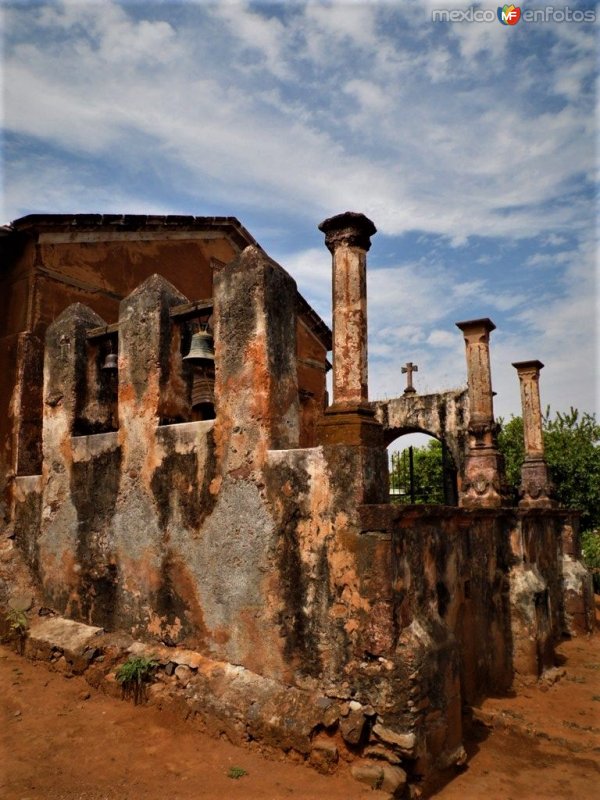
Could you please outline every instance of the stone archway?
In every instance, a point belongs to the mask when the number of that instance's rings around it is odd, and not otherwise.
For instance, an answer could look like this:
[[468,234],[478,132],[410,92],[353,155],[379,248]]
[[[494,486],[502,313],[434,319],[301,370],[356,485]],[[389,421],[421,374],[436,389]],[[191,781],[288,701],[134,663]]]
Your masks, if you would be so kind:
[[376,419],[382,424],[386,447],[405,433],[425,433],[439,440],[450,456],[456,469],[459,485],[464,477],[466,456],[468,455],[468,434],[469,416],[468,393],[467,388],[426,395],[412,394],[370,403],[376,413]]

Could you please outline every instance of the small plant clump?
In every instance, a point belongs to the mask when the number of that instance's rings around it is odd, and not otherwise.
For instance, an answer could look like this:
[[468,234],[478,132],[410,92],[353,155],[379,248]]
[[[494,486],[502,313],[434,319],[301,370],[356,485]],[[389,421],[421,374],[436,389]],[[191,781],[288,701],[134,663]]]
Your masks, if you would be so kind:
[[18,640],[19,652],[23,655],[25,641],[28,630],[28,621],[24,611],[18,609],[10,608],[5,615],[5,620],[8,625],[10,638]]
[[237,766],[232,766],[227,773],[227,777],[234,779],[238,779],[248,774],[246,770],[241,767]]
[[136,657],[130,657],[128,661],[118,667],[115,673],[116,680],[121,684],[123,696],[125,698],[133,698],[134,704],[138,704],[145,699],[146,685],[152,681],[154,671],[158,665],[155,659],[138,656]]

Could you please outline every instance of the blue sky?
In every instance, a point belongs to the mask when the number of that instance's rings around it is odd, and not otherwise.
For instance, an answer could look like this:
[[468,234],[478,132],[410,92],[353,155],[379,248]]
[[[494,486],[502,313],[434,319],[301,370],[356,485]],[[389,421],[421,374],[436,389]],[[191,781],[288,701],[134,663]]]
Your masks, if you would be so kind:
[[[492,335],[492,361],[497,415],[520,413],[519,386],[511,361],[540,358],[546,365],[541,378],[542,401],[556,409],[598,409],[598,315],[595,170],[598,127],[595,89],[598,23],[433,23],[432,9],[468,9],[472,3],[448,2],[225,2],[89,2],[3,3],[3,222],[34,212],[164,213],[237,216],[264,248],[297,279],[300,289],[326,320],[330,319],[330,257],[317,226],[323,218],[346,210],[363,211],[378,227],[369,256],[370,398],[400,395],[405,385],[399,369],[409,359],[420,366],[414,382],[421,393],[455,387],[465,382],[464,347],[455,321],[489,315],[498,327]],[[553,8],[594,9],[592,4],[552,2]],[[545,6],[521,3],[522,9]]]

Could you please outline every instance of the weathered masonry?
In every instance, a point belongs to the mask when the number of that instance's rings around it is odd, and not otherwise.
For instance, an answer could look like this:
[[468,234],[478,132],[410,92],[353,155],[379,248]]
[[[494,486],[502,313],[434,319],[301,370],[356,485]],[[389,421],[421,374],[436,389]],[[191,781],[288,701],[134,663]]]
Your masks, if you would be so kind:
[[[30,597],[32,613],[42,605],[76,622],[132,635],[167,661],[188,650],[185,663],[196,665],[184,692],[189,708],[238,740],[253,738],[301,754],[323,771],[353,761],[358,775],[398,795],[463,759],[461,708],[553,665],[553,645],[562,636],[592,629],[591,584],[579,560],[576,515],[555,507],[542,451],[538,361],[515,364],[522,389],[526,452],[519,507],[507,504],[496,438],[489,350],[493,322],[482,318],[457,323],[466,345],[467,387],[423,397],[414,391],[381,403],[368,399],[366,264],[374,224],[361,214],[346,212],[320,224],[333,262],[333,334],[298,293],[295,282],[233,218],[115,217],[29,217],[7,228],[2,242],[5,309],[3,367],[11,382],[2,395],[5,411],[2,448],[5,507],[0,572],[0,603],[6,608]],[[442,440],[457,468],[458,506],[400,506],[389,504],[386,445],[402,432],[424,430]],[[329,406],[324,381],[333,342],[333,398]]]

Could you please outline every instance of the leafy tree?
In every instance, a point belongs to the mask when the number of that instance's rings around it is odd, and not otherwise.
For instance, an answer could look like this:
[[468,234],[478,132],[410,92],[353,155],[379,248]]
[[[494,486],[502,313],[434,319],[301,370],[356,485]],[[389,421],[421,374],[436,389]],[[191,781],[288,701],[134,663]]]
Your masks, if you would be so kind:
[[[600,425],[596,420],[595,416],[572,408],[566,413],[558,412],[551,420],[549,407],[543,418],[545,453],[551,478],[555,486],[556,498],[563,507],[581,510],[581,531],[600,528]],[[417,503],[444,503],[442,457],[442,448],[439,440],[431,439],[426,446],[413,448],[415,499]],[[516,501],[521,480],[521,466],[524,459],[523,421],[521,417],[513,417],[506,423],[500,420],[499,448],[504,456],[507,481]],[[393,493],[399,489],[403,492],[399,498],[404,502],[410,502],[409,491],[410,480],[408,451],[392,456],[391,483]]]
[[[543,419],[545,455],[551,479],[554,484],[556,498],[563,507],[581,510],[581,527],[583,531],[600,527],[600,427],[594,415],[571,408],[567,413],[558,412],[551,420],[549,407]],[[499,435],[499,447],[505,458],[506,477],[510,487],[517,497],[521,466],[524,457],[523,424],[521,417],[513,417],[502,429]]]
[[[431,439],[424,447],[413,447],[413,482],[415,494],[415,503],[422,504],[444,504],[442,445],[437,439]],[[409,454],[407,449],[401,453],[395,454],[392,458],[392,465],[390,481],[392,489],[392,496],[401,502],[410,503],[410,477]],[[401,494],[396,494],[399,489]]]
[[524,459],[524,438],[523,421],[521,417],[512,417],[508,423],[504,426],[502,418],[499,421],[501,428],[498,438],[498,445],[500,450],[504,457],[506,479],[514,502],[518,499],[518,490],[521,480],[521,466]]
[[581,537],[581,548],[583,559],[588,568],[592,570],[594,589],[595,593],[600,593],[600,530],[596,529],[582,532]]

